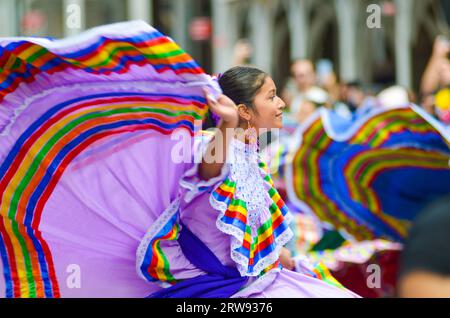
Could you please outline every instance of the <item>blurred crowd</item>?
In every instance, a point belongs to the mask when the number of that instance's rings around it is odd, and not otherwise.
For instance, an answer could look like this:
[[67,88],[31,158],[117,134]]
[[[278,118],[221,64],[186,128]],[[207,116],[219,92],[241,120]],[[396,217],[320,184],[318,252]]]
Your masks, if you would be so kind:
[[[305,120],[321,106],[329,109],[344,120],[355,120],[375,108],[387,108],[407,105],[411,103],[421,106],[425,111],[447,126],[450,125],[450,42],[445,36],[438,36],[435,40],[431,56],[421,79],[420,91],[413,91],[397,85],[388,86],[378,90],[365,86],[358,80],[347,82],[339,79],[330,60],[320,60],[315,63],[307,59],[298,59],[292,62],[290,68],[291,75],[287,82],[282,89],[281,96],[287,105],[287,113],[285,117],[285,126],[287,130],[305,122]],[[252,52],[252,46],[243,38],[236,43],[233,59],[233,65],[245,65],[249,63]]]

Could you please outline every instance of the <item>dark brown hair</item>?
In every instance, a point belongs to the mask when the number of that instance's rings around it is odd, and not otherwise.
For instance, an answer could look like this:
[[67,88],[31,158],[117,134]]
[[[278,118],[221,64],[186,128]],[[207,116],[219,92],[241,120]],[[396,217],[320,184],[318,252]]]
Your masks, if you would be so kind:
[[219,83],[224,95],[228,96],[236,105],[243,104],[256,113],[256,109],[254,105],[254,98],[263,85],[268,75],[268,74],[254,67],[242,66],[235,66],[222,74],[219,79]]

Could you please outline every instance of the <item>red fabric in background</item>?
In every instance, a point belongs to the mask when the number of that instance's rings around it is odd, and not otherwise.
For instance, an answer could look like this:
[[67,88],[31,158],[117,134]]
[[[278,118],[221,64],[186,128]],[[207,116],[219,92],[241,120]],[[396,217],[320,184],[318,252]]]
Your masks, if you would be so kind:
[[[376,298],[395,297],[396,282],[400,251],[389,250],[376,253],[369,261],[363,264],[348,263],[344,263],[343,267],[336,271],[331,271],[334,277],[347,288],[365,298]],[[368,270],[368,266],[371,264],[376,264],[380,266],[381,271],[380,284],[380,288],[372,288],[368,287],[367,281],[370,275],[373,275],[373,271]]]

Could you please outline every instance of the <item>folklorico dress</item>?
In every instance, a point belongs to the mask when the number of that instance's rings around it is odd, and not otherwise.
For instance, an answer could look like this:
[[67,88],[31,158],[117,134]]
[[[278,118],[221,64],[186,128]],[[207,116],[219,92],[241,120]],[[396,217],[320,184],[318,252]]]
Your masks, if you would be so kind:
[[[223,166],[220,175],[207,181],[199,179],[198,174],[199,163],[195,163],[184,175],[180,182],[180,194],[152,225],[139,246],[137,254],[137,268],[143,278],[161,285],[164,288],[150,297],[359,297],[346,289],[335,280],[324,266],[314,266],[306,261],[297,268],[297,272],[283,269],[278,260],[281,249],[293,236],[289,226],[291,215],[283,201],[274,187],[266,166],[260,159],[257,149],[234,138],[229,145],[227,162]],[[203,134],[195,140],[195,162],[200,162],[198,155],[203,153],[212,136]]]
[[[281,269],[277,261],[282,246],[290,239],[289,214],[255,152],[234,140],[229,151],[238,159],[225,165],[221,175],[208,181],[200,181],[191,159],[179,163],[173,160],[172,152],[180,143],[172,138],[177,131],[184,131],[190,139],[181,143],[191,149],[192,138],[208,112],[203,90],[205,86],[217,97],[221,92],[218,83],[202,70],[198,64],[172,40],[142,21],[132,21],[94,28],[72,38],[57,40],[42,38],[0,38],[0,297],[26,298],[31,297],[204,297],[354,296],[331,278],[324,267],[299,266],[300,274]],[[196,146],[205,145],[208,138],[200,137]]]

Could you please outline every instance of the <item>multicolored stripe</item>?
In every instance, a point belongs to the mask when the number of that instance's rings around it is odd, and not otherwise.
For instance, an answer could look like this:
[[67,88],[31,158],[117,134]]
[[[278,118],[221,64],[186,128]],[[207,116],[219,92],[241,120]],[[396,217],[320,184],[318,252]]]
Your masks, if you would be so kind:
[[345,287],[335,278],[333,276],[325,265],[324,263],[320,262],[315,265],[315,266],[312,271],[311,276],[321,280],[333,286],[337,287],[341,289],[345,289]]
[[[275,188],[273,186],[273,182],[268,173],[264,178],[270,186],[268,192],[271,199],[271,203],[269,209],[271,217],[264,222],[257,229],[253,235],[251,228],[248,223],[248,214],[246,202],[240,199],[235,198],[236,182],[228,178],[211,193],[214,199],[227,205],[227,209],[219,221],[228,226],[233,226],[243,234],[242,244],[233,250],[248,259],[248,273],[253,273],[256,265],[277,248],[276,240],[289,228],[284,219],[288,213],[288,209]],[[263,162],[259,162],[260,168],[267,172],[267,167]]]
[[262,276],[267,273],[274,269],[279,268],[281,269],[282,267],[281,262],[278,260],[272,264],[268,266],[264,269],[263,270],[260,275],[261,276]]
[[[25,297],[42,296],[38,293],[44,285],[48,297],[58,296],[58,290],[51,259],[51,254],[43,240],[37,234],[41,217],[45,204],[66,168],[75,157],[95,141],[125,132],[151,129],[167,135],[179,127],[187,128],[193,136],[194,121],[202,118],[206,111],[202,97],[127,93],[105,93],[105,94],[80,97],[53,107],[32,124],[20,137],[0,167],[0,212],[5,224],[2,230],[2,235],[9,240],[13,248],[8,250],[8,260],[5,267],[12,267],[6,270],[13,271],[12,282],[14,286],[20,286],[21,294],[8,292],[8,296]],[[8,231],[8,221],[23,225],[26,231]],[[29,281],[29,276],[42,283],[36,284]],[[37,256],[27,255],[36,252]],[[29,263],[23,260],[32,259]],[[37,238],[30,236],[35,234]]]
[[[402,237],[406,237],[408,228],[408,223],[387,214],[383,213],[381,202],[372,186],[378,175],[380,175],[394,169],[408,168],[429,169],[440,171],[449,170],[448,157],[441,153],[436,153],[414,148],[401,148],[399,149],[380,149],[364,151],[356,155],[352,161],[344,168],[344,175],[348,182],[348,187],[350,198],[354,201],[360,203],[392,228]],[[381,156],[384,161],[379,161]]]
[[152,282],[161,283],[161,282],[168,283],[172,285],[176,283],[177,281],[170,272],[170,264],[161,247],[161,242],[177,240],[180,233],[180,226],[178,222],[178,213],[174,213],[173,215],[157,234],[151,239],[140,267],[140,271],[148,281]]
[[357,144],[370,146],[372,148],[387,146],[396,142],[398,138],[404,139],[404,134],[408,132],[416,137],[424,140],[428,137],[431,142],[439,132],[424,118],[417,113],[411,108],[399,108],[397,109],[389,110],[376,115],[367,120],[348,141],[349,144]]
[[[356,230],[357,224],[352,220],[347,220],[344,215],[339,209],[333,200],[330,200],[321,189],[321,175],[324,171],[321,171],[319,162],[322,156],[328,149],[333,141],[327,135],[324,129],[322,121],[318,119],[310,125],[308,129],[303,134],[302,144],[293,157],[292,163],[293,187],[297,198],[307,203],[311,208],[321,219],[326,220],[334,224],[340,224],[347,223]],[[291,184],[287,183],[288,187]]]
[[[302,133],[302,143],[294,153],[290,171],[292,179],[287,185],[297,200],[303,201],[322,219],[343,230],[360,240],[369,240],[377,238],[385,238],[400,242],[406,237],[411,220],[435,193],[417,193],[414,203],[406,194],[403,198],[401,190],[394,192],[387,203],[381,198],[379,180],[393,173],[421,173],[431,180],[439,175],[442,188],[436,196],[450,192],[450,170],[449,163],[450,153],[447,140],[433,125],[411,108],[399,108],[377,113],[362,123],[358,123],[358,128],[344,141],[331,138],[327,133],[321,117],[317,117]],[[394,203],[401,207],[403,200],[409,200],[413,208],[405,215],[391,208],[387,210],[384,205]],[[415,182],[422,183],[418,178]]]
[[[206,101],[199,91],[198,95],[185,93],[151,93],[113,88],[115,81],[121,77],[109,78],[112,90],[104,89],[102,93],[69,97],[57,105],[45,105],[46,111],[35,119],[24,131],[17,132],[18,137],[4,156],[0,166],[0,251],[3,264],[7,297],[60,297],[60,291],[51,252],[39,229],[41,218],[48,200],[65,170],[77,156],[94,143],[100,140],[114,137],[124,133],[151,130],[167,135],[180,127],[194,134],[194,121],[203,119],[207,111]],[[0,47],[0,102],[9,94],[13,94],[19,85],[28,85],[40,79],[35,75],[43,73],[49,75],[68,71],[75,72],[79,75],[91,73],[105,76],[113,73],[126,75],[127,82],[133,81],[134,74],[129,73],[131,66],[150,66],[158,73],[172,71],[173,84],[176,89],[175,81],[188,83],[197,80],[200,86],[206,80],[200,67],[170,39],[147,25],[140,34],[114,39],[99,35],[97,41],[82,49],[80,43],[73,44],[76,49],[67,48],[64,54],[57,54],[44,46],[29,41],[19,40]],[[159,244],[157,239],[154,243],[155,258],[150,260],[156,264],[155,273],[148,273],[159,280],[172,281],[159,254]],[[161,235],[160,240],[175,237],[178,229],[173,227],[172,231]],[[52,94],[66,94],[63,89]],[[28,108],[45,106],[31,104]],[[149,79],[149,89],[153,82]],[[16,120],[21,120],[20,114]]]
[[76,71],[84,71],[92,74],[107,75],[114,73],[122,74],[128,71],[132,65],[151,65],[158,74],[169,70],[179,75],[186,74],[203,74],[204,72],[192,58],[170,39],[155,29],[148,27],[145,32],[129,37],[114,39],[103,36],[96,42],[82,49],[63,54],[54,53],[44,46],[25,40],[14,42],[0,48],[0,102],[8,94],[15,91],[19,84],[33,82],[40,73],[52,74],[70,69]]

